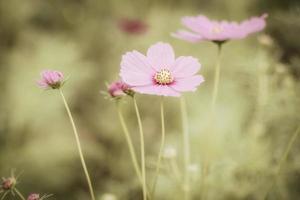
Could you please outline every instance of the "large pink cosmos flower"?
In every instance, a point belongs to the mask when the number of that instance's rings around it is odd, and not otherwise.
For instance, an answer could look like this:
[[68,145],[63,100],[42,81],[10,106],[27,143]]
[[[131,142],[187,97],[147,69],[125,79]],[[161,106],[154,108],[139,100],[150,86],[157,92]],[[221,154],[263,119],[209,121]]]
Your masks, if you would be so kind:
[[191,42],[207,41],[222,42],[235,39],[240,39],[244,38],[250,34],[263,30],[266,25],[266,20],[267,14],[263,14],[262,16],[258,17],[253,17],[240,23],[235,22],[221,21],[210,20],[205,16],[201,15],[193,17],[182,17],[182,24],[190,30],[188,31],[184,30],[180,30],[175,33],[170,34],[174,37]]
[[180,96],[180,92],[191,91],[195,91],[197,86],[201,84],[205,79],[200,75],[194,75],[200,70],[200,64],[196,58],[191,57],[181,56],[175,59],[173,48],[169,44],[160,42],[151,46],[148,50],[146,56],[136,51],[128,52],[122,57],[120,76],[126,84],[130,85],[132,90],[139,93],[150,94],[164,96]]

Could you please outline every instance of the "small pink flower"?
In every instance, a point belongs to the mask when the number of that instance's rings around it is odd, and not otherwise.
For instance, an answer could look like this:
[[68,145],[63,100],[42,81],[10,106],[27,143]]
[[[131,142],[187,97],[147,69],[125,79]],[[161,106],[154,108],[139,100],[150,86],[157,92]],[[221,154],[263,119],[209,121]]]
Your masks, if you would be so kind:
[[130,90],[130,88],[127,84],[122,81],[116,81],[112,83],[108,86],[108,92],[110,95],[110,96],[114,98],[115,97],[121,97],[127,95]]
[[191,91],[195,91],[197,86],[201,84],[205,79],[200,75],[194,75],[200,70],[200,64],[196,58],[191,57],[181,56],[175,59],[174,51],[170,44],[160,42],[151,46],[148,50],[146,56],[145,56],[137,51],[127,52],[122,58],[120,75],[123,81],[130,86],[133,91],[141,93],[165,96],[180,96],[180,92]]
[[252,33],[258,32],[264,29],[266,25],[266,20],[267,14],[263,14],[262,16],[258,17],[253,17],[240,23],[235,22],[221,21],[210,20],[205,16],[201,15],[193,17],[182,17],[182,23],[185,27],[189,29],[189,31],[184,30],[180,30],[175,33],[170,34],[174,37],[191,42],[207,41],[222,42],[229,40],[237,39],[241,39],[246,37]]
[[29,195],[27,199],[28,200],[40,200],[40,195],[35,193],[33,193]]
[[129,34],[142,34],[146,32],[148,28],[147,24],[144,22],[138,19],[134,19],[122,18],[124,19],[120,19],[118,23],[120,30]]
[[27,200],[43,200],[47,199],[53,195],[46,195],[40,196],[40,194],[34,193],[30,194],[27,198]]
[[9,190],[13,188],[16,184],[17,182],[15,178],[14,177],[11,177],[7,178],[3,178],[2,185],[1,184],[1,189],[5,190]]
[[58,89],[62,86],[64,81],[64,77],[62,73],[58,71],[48,70],[46,70],[41,73],[41,78],[37,83],[41,88],[46,89],[50,89],[50,88],[54,89]]

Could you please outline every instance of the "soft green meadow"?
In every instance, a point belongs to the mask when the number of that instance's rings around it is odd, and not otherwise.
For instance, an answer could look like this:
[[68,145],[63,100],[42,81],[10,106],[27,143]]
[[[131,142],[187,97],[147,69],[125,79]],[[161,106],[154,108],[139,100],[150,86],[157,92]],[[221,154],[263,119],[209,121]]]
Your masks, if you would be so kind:
[[[300,65],[300,44],[299,40],[300,4],[296,0],[280,1],[269,1],[173,0],[160,1],[114,0],[71,0],[67,1],[49,0],[39,1],[23,0],[0,1],[0,138],[0,177],[8,178],[13,170],[17,177],[17,188],[26,198],[30,193],[53,194],[49,199],[66,200],[90,200],[89,189],[83,172],[70,123],[59,93],[55,90],[43,91],[36,85],[40,72],[45,69],[55,69],[63,72],[67,80],[63,88],[77,127],[84,156],[97,200],[143,200],[142,187],[133,167],[129,151],[119,119],[115,102],[105,98],[106,84],[118,79],[122,55],[128,51],[135,50],[145,53],[149,46],[159,41],[171,43],[177,56],[186,55],[197,57],[202,65],[200,72],[205,78],[205,82],[199,86],[196,92],[183,93],[186,104],[190,151],[190,162],[188,167],[190,191],[189,197],[185,197],[184,178],[185,154],[182,134],[183,130],[179,98],[165,97],[164,102],[166,139],[154,198],[146,198],[153,200],[296,200],[300,197],[300,137],[297,131],[300,124],[300,87],[299,83]],[[239,21],[263,13],[269,13],[266,29],[241,40],[230,41],[224,44],[218,97],[215,106],[215,118],[212,125],[210,116],[217,48],[212,42],[190,43],[171,37],[170,33],[182,27],[180,21],[181,17],[202,14],[214,19]],[[136,94],[144,130],[147,185],[151,186],[156,175],[156,164],[160,146],[161,134],[160,97],[156,96]],[[125,97],[119,104],[126,122],[140,163],[140,134],[133,103],[130,97]],[[146,31],[138,34],[127,33],[120,29],[120,19],[141,19],[147,26]],[[4,199],[19,199],[17,195],[8,194]]]

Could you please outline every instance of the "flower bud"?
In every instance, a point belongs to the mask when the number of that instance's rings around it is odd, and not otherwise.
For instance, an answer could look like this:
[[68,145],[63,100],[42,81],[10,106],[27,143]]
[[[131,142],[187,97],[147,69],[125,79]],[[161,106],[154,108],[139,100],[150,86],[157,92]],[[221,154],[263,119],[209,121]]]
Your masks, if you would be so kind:
[[64,81],[64,76],[62,72],[50,70],[46,70],[41,73],[41,79],[37,82],[38,86],[39,86],[44,89],[58,89],[63,85]]
[[35,193],[33,193],[29,195],[27,199],[28,200],[40,200],[40,195]]
[[123,96],[128,95],[133,96],[134,93],[127,84],[121,81],[116,81],[112,83],[108,86],[108,93],[109,93],[111,97],[115,98],[119,98]]
[[5,190],[9,190],[13,188],[16,184],[16,179],[14,177],[11,177],[3,179],[2,185],[2,189]]

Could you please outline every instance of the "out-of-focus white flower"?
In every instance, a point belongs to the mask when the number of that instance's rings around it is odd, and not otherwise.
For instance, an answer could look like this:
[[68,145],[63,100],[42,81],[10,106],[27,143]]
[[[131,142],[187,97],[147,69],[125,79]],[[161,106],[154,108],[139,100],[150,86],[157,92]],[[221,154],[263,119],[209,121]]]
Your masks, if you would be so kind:
[[116,195],[110,193],[106,193],[102,195],[100,199],[101,200],[117,200],[117,199]]
[[165,147],[163,154],[163,157],[166,159],[171,159],[176,157],[177,155],[177,151],[174,147],[170,146],[166,146],[168,147]]
[[270,35],[266,34],[261,34],[263,35],[259,35],[258,38],[259,43],[265,46],[266,46],[270,47],[274,45],[274,41],[272,37]]
[[190,164],[188,167],[188,171],[191,173],[198,173],[199,169],[199,165],[194,163],[195,164]]

